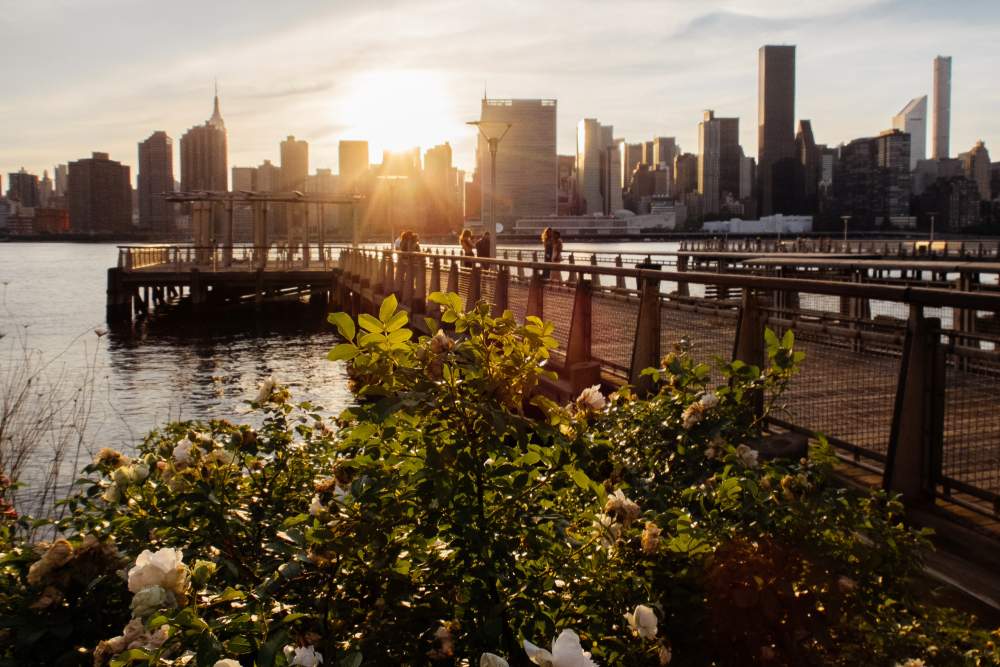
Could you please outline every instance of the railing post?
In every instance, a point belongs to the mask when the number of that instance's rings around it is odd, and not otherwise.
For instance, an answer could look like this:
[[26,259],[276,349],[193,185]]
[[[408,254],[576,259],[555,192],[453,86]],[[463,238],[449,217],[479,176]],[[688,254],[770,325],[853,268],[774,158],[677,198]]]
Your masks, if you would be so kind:
[[451,259],[451,265],[449,271],[447,290],[450,293],[459,293],[459,268],[457,259]]
[[593,284],[591,280],[581,279],[577,284],[574,296],[574,302],[566,353],[564,374],[571,385],[572,394],[576,395],[585,388],[601,382],[601,364],[592,358],[592,306]]
[[525,317],[532,316],[543,318],[544,306],[544,279],[540,271],[533,269],[529,284]]
[[394,266],[394,272],[393,292],[399,299],[402,293],[404,278],[406,274],[406,263],[401,253],[395,257]]
[[383,262],[384,266],[382,290],[382,299],[393,293],[394,285],[394,259],[391,251],[385,253]]
[[[733,359],[763,369],[765,361],[764,325],[761,308],[760,297],[749,289],[743,289],[742,298],[733,353]],[[762,391],[756,390],[750,399],[754,409],[754,414],[759,417],[763,415],[763,403],[764,397]]]
[[415,259],[409,252],[400,257],[399,263],[403,270],[401,290],[400,296],[401,302],[410,308],[411,312],[414,312],[414,279]]
[[[413,257],[411,259],[414,270],[415,285],[414,291],[411,297],[411,313],[418,314],[423,314],[426,310],[426,298],[427,294],[426,283],[426,265],[424,257]],[[428,332],[432,334],[435,332]]]
[[466,303],[466,311],[472,311],[480,300],[481,295],[482,273],[482,267],[477,261],[473,266],[470,276],[468,297]]
[[[441,291],[441,261],[438,256],[434,256],[432,260],[430,288],[428,294]],[[436,319],[440,316],[440,306],[435,303],[425,304],[425,309],[428,315]]]
[[[688,262],[689,258],[688,255],[677,255],[677,272],[687,272],[688,268]],[[677,286],[677,294],[680,296],[686,297],[690,295],[689,284],[685,281],[678,281]]]
[[904,502],[911,505],[929,503],[934,496],[936,483],[940,475],[944,414],[944,351],[940,344],[940,320],[936,318],[924,318],[921,305],[911,305],[904,344],[883,483],[885,489],[902,495]]
[[643,370],[650,367],[658,367],[660,363],[660,345],[661,327],[659,284],[659,278],[639,277],[640,298],[639,309],[631,359],[629,381],[641,395],[652,391],[652,382],[650,377],[641,375]]
[[495,280],[494,301],[492,311],[493,317],[500,317],[504,311],[508,309],[509,299],[509,294],[510,272],[508,267],[502,265],[495,274]]
[[[577,274],[575,270],[571,269],[569,273],[567,284],[571,285],[575,285],[577,282]],[[568,259],[568,262],[571,267],[575,266],[575,261],[574,254],[571,252]]]
[[[524,267],[520,263],[517,267],[517,276],[519,280],[524,278]],[[522,252],[518,249],[516,258],[519,263],[523,261],[522,258]]]
[[[616,278],[616,289],[620,290],[624,290],[626,287],[626,279],[624,275],[617,275]],[[623,268],[623,260],[621,254],[618,254],[615,259],[615,268]]]

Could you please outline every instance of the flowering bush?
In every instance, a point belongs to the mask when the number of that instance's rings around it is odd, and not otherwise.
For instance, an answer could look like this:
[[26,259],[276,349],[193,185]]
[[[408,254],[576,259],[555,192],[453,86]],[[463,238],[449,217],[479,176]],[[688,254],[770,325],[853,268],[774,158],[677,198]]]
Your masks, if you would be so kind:
[[415,340],[406,315],[388,298],[377,316],[330,315],[344,340],[329,357],[348,361],[359,403],[331,423],[311,404],[291,405],[286,389],[268,379],[252,404],[266,415],[259,429],[224,421],[173,424],[149,435],[132,458],[106,449],[84,472],[79,493],[66,500],[67,517],[51,527],[66,537],[49,545],[29,545],[12,533],[0,556],[0,656],[10,664],[345,666],[396,664],[589,666],[594,665],[812,664],[889,665],[919,656],[937,664],[986,664],[1000,657],[986,633],[955,612],[919,604],[909,593],[926,538],[902,526],[899,503],[879,493],[859,498],[830,484],[831,453],[822,444],[801,461],[764,461],[755,446],[763,425],[754,397],[778,397],[802,360],[791,338],[770,337],[767,368],[727,363],[723,386],[708,387],[709,370],[678,348],[650,373],[658,390],[641,400],[625,388],[607,396],[595,386],[564,406],[538,392],[554,342],[551,326],[533,317],[519,325],[509,313],[493,318],[485,304],[464,313],[457,295],[434,294],[442,319],[426,323],[437,334]]

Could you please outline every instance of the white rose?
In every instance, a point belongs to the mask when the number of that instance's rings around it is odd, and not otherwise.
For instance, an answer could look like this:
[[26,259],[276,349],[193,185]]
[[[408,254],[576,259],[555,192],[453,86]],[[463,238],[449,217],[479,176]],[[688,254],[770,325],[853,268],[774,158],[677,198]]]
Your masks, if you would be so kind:
[[117,503],[121,498],[121,494],[120,489],[117,484],[112,483],[112,484],[108,486],[102,494],[101,498],[108,503]]
[[491,653],[482,653],[479,663],[479,667],[510,667],[507,661],[499,656]]
[[144,617],[162,608],[174,605],[176,601],[173,595],[160,586],[156,585],[145,588],[136,593],[131,603],[132,614],[134,618]]
[[268,400],[274,388],[276,383],[273,376],[268,376],[260,385],[255,401],[258,404],[263,404]]
[[150,470],[149,466],[144,463],[136,463],[131,466],[129,470],[129,477],[134,484],[144,480],[149,476]]
[[607,403],[605,398],[600,390],[600,385],[593,385],[593,386],[583,389],[576,401],[577,406],[582,409],[587,409],[595,412],[599,412],[604,409]]
[[284,655],[290,666],[309,667],[318,667],[323,661],[322,654],[318,653],[313,646],[303,647],[296,647],[289,645],[284,648]]
[[113,471],[111,476],[114,483],[119,487],[127,487],[131,482],[130,472],[126,466],[120,466]]
[[706,409],[710,409],[715,407],[719,404],[719,399],[716,393],[712,391],[707,391],[701,396],[700,401]]
[[744,444],[740,444],[736,449],[736,452],[741,461],[746,467],[753,468],[758,467],[758,458],[759,454],[758,451],[751,448]]
[[553,643],[551,652],[537,646],[526,640],[523,641],[524,650],[531,661],[543,667],[597,667],[597,663],[592,660],[589,653],[583,651],[579,637],[573,630],[564,629]]
[[638,518],[641,512],[640,508],[638,504],[626,497],[624,493],[621,489],[617,489],[613,494],[609,495],[604,508],[604,512],[614,516],[627,526],[633,521]]
[[317,516],[321,513],[326,509],[323,505],[318,495],[314,495],[312,499],[311,503],[308,510],[309,515],[313,516]]
[[230,659],[221,659],[214,663],[213,667],[241,667],[240,663],[236,660]]
[[657,635],[657,618],[654,612],[649,606],[639,604],[631,614],[626,614],[625,617],[633,631],[642,639],[654,639]]
[[223,448],[219,448],[214,450],[206,457],[206,461],[212,463],[216,463],[223,466],[232,464],[235,460],[235,454]]
[[183,563],[183,553],[179,550],[168,548],[164,548],[154,553],[146,549],[137,557],[135,566],[130,569],[128,575],[128,587],[131,592],[136,593],[150,586],[159,586],[178,595],[186,593],[190,576],[188,569]]
[[172,452],[172,456],[176,463],[183,465],[187,465],[190,461],[192,450],[195,445],[186,437],[177,443]]
[[435,335],[430,340],[430,348],[432,353],[439,354],[451,350],[454,346],[454,341],[443,332],[440,328]]

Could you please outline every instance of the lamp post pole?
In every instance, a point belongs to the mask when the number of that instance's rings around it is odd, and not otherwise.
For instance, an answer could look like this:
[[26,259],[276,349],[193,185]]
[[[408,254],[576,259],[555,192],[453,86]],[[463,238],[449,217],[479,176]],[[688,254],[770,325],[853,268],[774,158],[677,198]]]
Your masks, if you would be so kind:
[[845,243],[847,242],[848,230],[848,224],[850,220],[851,216],[843,215],[841,218],[844,226],[843,239]]
[[935,226],[935,213],[930,213],[930,230],[929,240],[932,244],[934,240]]
[[[491,157],[490,218],[486,228],[490,235],[490,248],[489,253],[491,257],[496,257],[497,239],[497,226],[495,212],[496,188],[496,158],[499,144],[513,125],[509,122],[491,121],[470,121],[466,124],[476,126],[481,136],[486,140]],[[498,125],[503,127],[503,131],[498,135],[490,135],[483,128],[487,125]]]

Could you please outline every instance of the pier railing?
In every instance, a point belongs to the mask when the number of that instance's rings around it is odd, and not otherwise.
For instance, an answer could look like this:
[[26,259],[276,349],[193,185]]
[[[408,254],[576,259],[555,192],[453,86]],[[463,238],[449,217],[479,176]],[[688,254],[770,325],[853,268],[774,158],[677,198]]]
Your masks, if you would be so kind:
[[484,298],[498,312],[509,309],[520,320],[532,314],[554,323],[560,351],[556,358],[567,393],[597,381],[643,385],[642,369],[660,364],[661,355],[677,346],[703,362],[739,360],[760,366],[765,362],[764,329],[793,330],[808,358],[771,419],[773,423],[809,434],[822,433],[849,459],[883,475],[883,483],[913,503],[944,497],[989,517],[1000,515],[1000,411],[991,409],[1000,377],[999,336],[974,330],[976,319],[995,319],[1000,311],[1000,294],[734,274],[660,270],[652,266],[606,266],[598,262],[573,265],[435,254],[343,249],[337,261],[341,275],[338,302],[359,311],[377,306],[383,296],[393,292],[414,315],[436,315],[435,306],[426,299],[431,291],[456,291],[470,306]]
[[682,240],[679,248],[683,252],[708,252],[771,253],[807,253],[893,256],[903,258],[1000,259],[1000,243],[993,241],[932,240],[838,239],[829,237],[761,238],[720,236],[711,238]]

